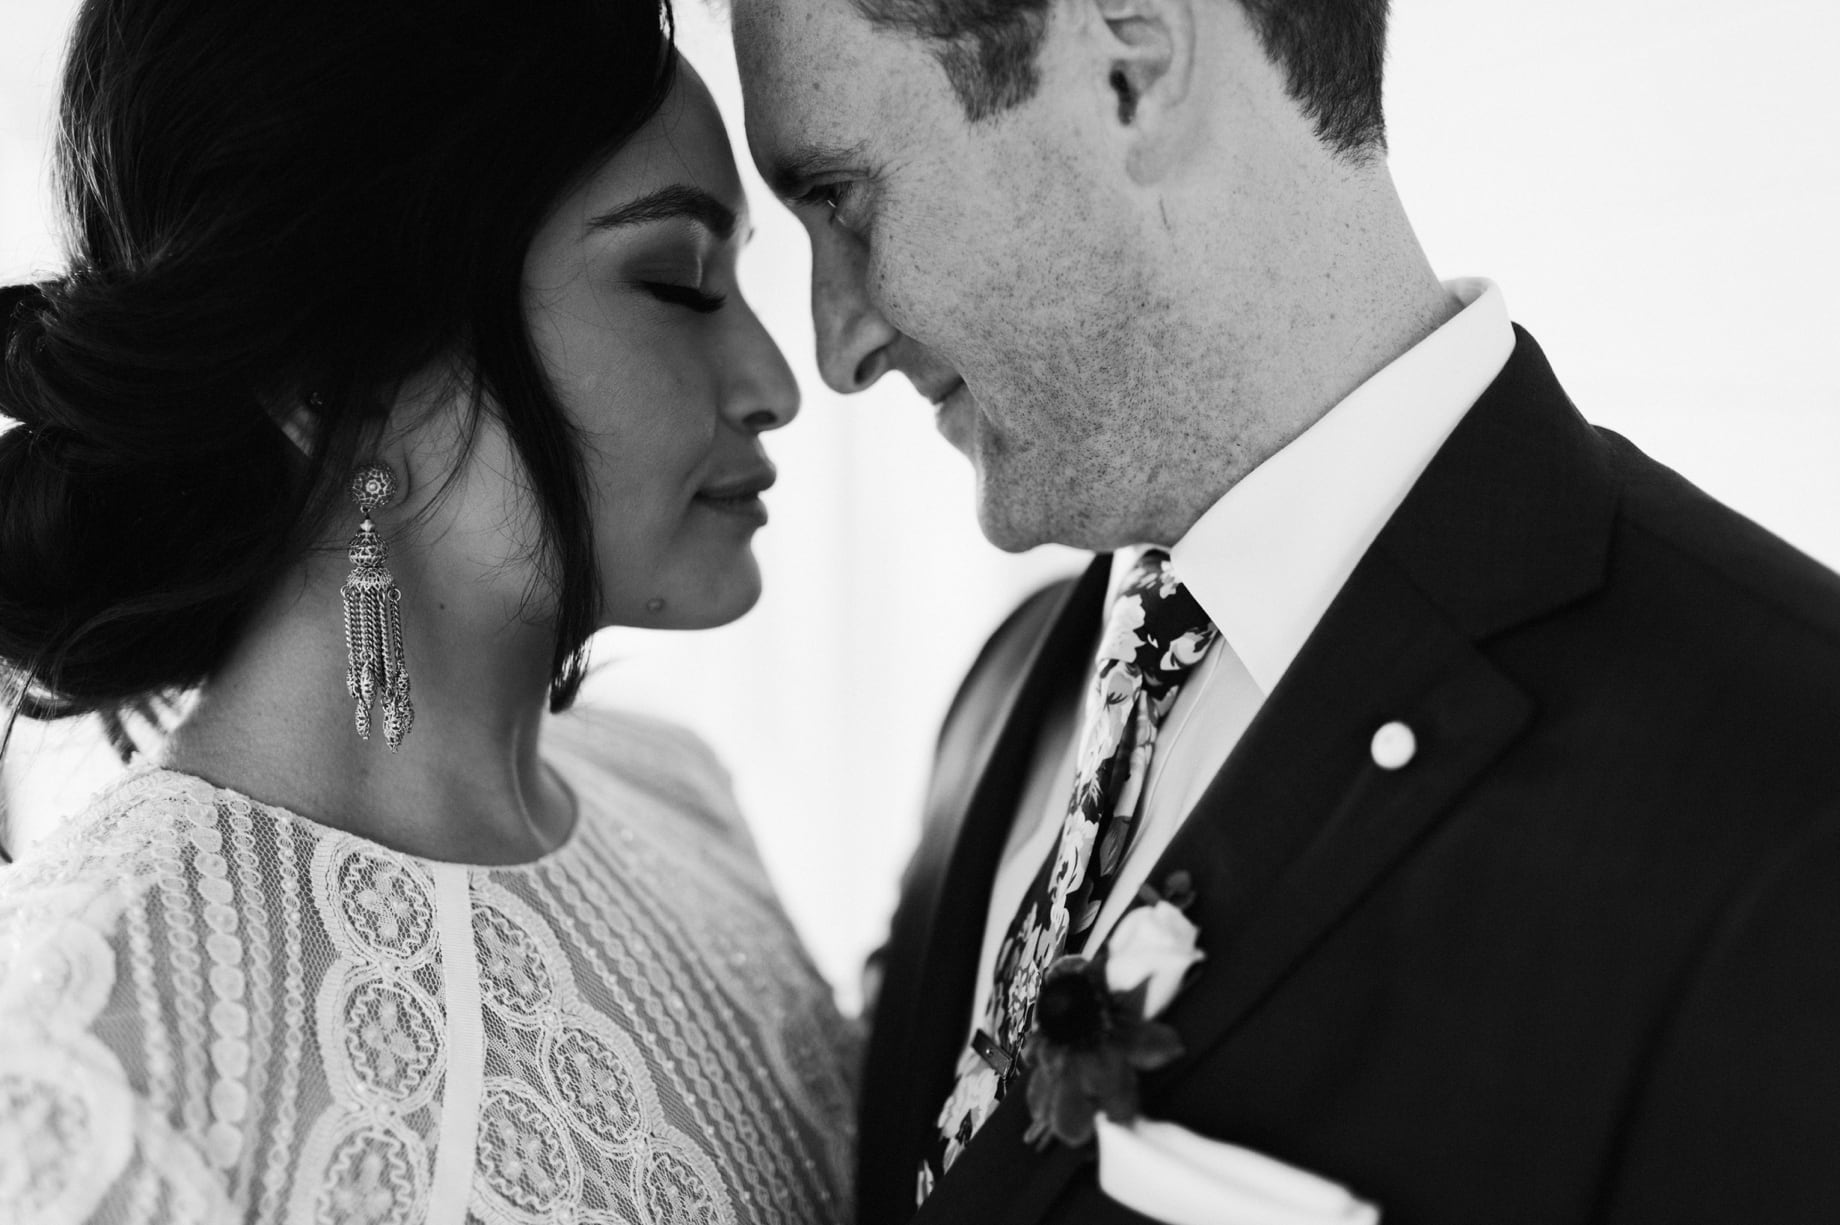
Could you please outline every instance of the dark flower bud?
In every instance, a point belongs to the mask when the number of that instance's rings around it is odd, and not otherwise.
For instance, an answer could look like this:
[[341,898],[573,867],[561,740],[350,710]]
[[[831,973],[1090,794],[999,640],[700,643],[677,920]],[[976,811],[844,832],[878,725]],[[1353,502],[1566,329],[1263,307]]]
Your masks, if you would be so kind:
[[1111,999],[1104,978],[1103,965],[1080,958],[1065,958],[1048,969],[1037,1000],[1035,1021],[1043,1039],[1056,1045],[1076,1049],[1090,1049],[1103,1041],[1112,1028]]

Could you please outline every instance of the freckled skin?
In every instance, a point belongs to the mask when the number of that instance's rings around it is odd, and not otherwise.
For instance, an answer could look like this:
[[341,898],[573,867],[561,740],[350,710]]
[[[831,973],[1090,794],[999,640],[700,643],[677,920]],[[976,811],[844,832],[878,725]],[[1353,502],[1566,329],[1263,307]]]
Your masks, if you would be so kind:
[[910,34],[873,29],[846,0],[734,0],[751,151],[768,177],[777,159],[815,146],[862,147],[836,224],[823,207],[796,208],[813,241],[813,308],[821,368],[832,387],[855,391],[893,367],[930,392],[961,377],[971,393],[946,410],[941,426],[975,464],[980,525],[996,545],[1017,551],[1048,541],[1095,549],[1175,541],[1223,492],[1424,331],[1446,303],[1395,203],[1383,166],[1355,169],[1323,148],[1233,3],[1195,4],[1197,70],[1153,142],[1122,121],[1105,53],[1106,24],[1087,0],[1057,0],[1039,63],[1041,85],[1034,98],[983,122],[969,122],[936,59]]
[[[1145,325],[1173,307],[1136,273],[1140,238],[1114,202],[1094,194],[1077,149],[1041,139],[1043,122],[1059,122],[1051,113],[1017,113],[969,128],[934,59],[910,44],[845,26],[874,53],[878,72],[892,70],[905,85],[870,97],[835,78],[774,89],[825,100],[824,111],[840,117],[867,102],[884,152],[870,195],[875,218],[865,251],[838,250],[852,244],[817,221],[812,227],[819,296],[867,292],[924,367],[949,368],[967,381],[979,405],[969,449],[979,477],[979,521],[998,545],[1021,550],[1046,539],[1082,539],[1117,514],[1118,490],[1140,500],[1139,454],[1162,443],[1140,406],[1159,358]],[[759,59],[765,42],[828,36],[829,26],[811,12],[803,22],[770,21],[771,34],[751,24],[737,41],[758,82],[773,74]],[[845,285],[835,266],[861,260],[861,288]],[[758,87],[749,92],[749,130],[768,103]],[[1071,230],[1091,235],[1088,244],[1068,244],[1062,236]],[[741,5],[737,20],[764,15],[759,7]],[[803,53],[787,48],[781,61],[797,65]]]

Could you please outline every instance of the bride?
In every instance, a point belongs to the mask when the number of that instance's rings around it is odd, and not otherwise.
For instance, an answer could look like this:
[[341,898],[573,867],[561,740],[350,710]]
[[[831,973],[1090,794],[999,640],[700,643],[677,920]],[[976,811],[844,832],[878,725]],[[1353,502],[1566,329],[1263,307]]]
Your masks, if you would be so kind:
[[643,0],[86,0],[63,79],[60,164],[72,258],[58,280],[3,290],[0,458],[0,650],[19,714],[42,718],[97,714],[123,739],[129,718],[166,712],[159,751],[0,877],[0,1218],[7,1221],[826,1222],[846,1219],[853,1042],[774,898],[717,762],[688,734],[637,717],[570,713],[591,632],[612,625],[699,629],[741,616],[760,591],[751,545],[773,475],[760,438],[796,415],[796,385],[735,283],[746,205],[711,97],[671,46],[669,12]]

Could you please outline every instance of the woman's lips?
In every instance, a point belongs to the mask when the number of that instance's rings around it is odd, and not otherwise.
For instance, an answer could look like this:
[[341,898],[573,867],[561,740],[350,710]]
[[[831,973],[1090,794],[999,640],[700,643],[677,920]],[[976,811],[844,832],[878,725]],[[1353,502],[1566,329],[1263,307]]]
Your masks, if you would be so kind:
[[718,482],[699,491],[694,497],[694,501],[708,509],[754,522],[758,526],[764,526],[768,519],[768,512],[760,496],[775,483],[776,475],[770,468],[730,480]]
[[758,526],[764,526],[768,520],[768,510],[758,494],[728,495],[717,495],[706,493],[695,494],[694,501],[705,508],[721,514],[728,515],[754,522]]

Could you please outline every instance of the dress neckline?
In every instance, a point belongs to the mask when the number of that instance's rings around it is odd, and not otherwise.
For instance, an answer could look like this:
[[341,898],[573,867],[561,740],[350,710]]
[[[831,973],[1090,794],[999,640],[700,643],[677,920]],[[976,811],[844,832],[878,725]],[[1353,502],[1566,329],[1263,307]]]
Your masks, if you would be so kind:
[[139,786],[165,781],[214,804],[221,800],[233,800],[270,815],[283,818],[324,835],[348,839],[389,855],[430,867],[460,868],[469,872],[522,874],[552,867],[564,861],[581,842],[586,818],[584,792],[563,762],[546,758],[570,796],[574,815],[567,833],[558,844],[534,859],[502,864],[483,864],[435,858],[395,848],[371,838],[304,815],[282,805],[263,800],[229,787],[220,786],[195,774],[152,763],[135,765],[97,797],[98,802],[108,802]]

